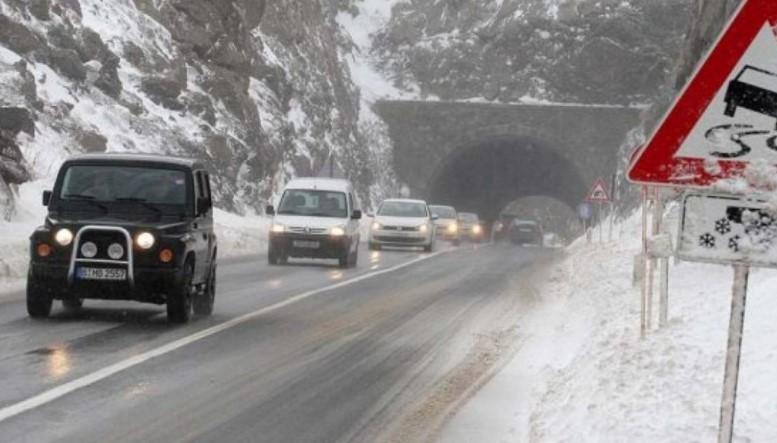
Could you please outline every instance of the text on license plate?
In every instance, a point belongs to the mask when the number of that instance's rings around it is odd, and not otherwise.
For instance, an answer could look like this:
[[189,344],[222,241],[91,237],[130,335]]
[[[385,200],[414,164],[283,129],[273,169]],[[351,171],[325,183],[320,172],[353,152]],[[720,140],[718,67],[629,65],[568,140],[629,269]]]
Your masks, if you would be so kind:
[[320,242],[316,241],[310,241],[297,240],[293,241],[293,246],[297,248],[312,249],[316,249],[320,247]]
[[118,281],[127,279],[127,273],[126,269],[98,268],[86,268],[82,267],[77,269],[77,277],[81,280],[101,280]]

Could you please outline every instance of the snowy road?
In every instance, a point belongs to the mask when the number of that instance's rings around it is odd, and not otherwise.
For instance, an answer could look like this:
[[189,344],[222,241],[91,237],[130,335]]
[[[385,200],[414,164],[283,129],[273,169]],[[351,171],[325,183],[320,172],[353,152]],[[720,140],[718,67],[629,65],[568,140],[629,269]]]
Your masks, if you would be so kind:
[[49,321],[32,321],[26,317],[22,293],[0,296],[0,433],[5,441],[297,441],[409,441],[429,438],[439,424],[510,347],[516,335],[515,326],[532,299],[528,267],[550,253],[502,246],[488,247],[464,246],[427,257],[407,251],[362,252],[360,267],[344,271],[328,266],[267,267],[264,256],[221,261],[215,316],[178,327],[167,324],[162,306],[88,301],[82,313],[70,316],[58,309]]

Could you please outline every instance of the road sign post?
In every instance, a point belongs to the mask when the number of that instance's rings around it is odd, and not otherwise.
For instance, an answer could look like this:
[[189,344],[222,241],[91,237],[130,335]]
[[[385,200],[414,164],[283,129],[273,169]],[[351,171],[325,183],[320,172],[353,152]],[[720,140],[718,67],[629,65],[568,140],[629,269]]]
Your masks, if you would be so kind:
[[601,177],[596,180],[588,193],[586,199],[586,203],[597,204],[598,208],[597,215],[597,222],[599,226],[599,240],[600,244],[603,243],[603,225],[604,221],[603,214],[603,204],[611,202],[610,193],[607,188],[607,182]]
[[634,157],[628,172],[628,179],[635,184],[698,189],[710,189],[723,180],[737,181],[737,189],[751,187],[741,195],[688,194],[683,200],[683,211],[676,255],[682,260],[734,265],[735,277],[721,412],[719,443],[732,442],[739,360],[740,356],[748,273],[751,266],[777,267],[777,213],[753,197],[760,191],[774,192],[773,180],[760,180],[754,177],[775,176],[777,169],[764,174],[763,166],[777,164],[777,36],[777,0],[743,0],[733,17],[647,142]]

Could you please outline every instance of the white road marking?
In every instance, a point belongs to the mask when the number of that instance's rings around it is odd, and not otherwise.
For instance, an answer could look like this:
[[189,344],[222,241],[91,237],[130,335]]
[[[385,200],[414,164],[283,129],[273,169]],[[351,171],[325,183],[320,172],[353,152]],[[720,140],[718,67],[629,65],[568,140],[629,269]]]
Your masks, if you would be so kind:
[[383,270],[372,272],[335,284],[305,292],[264,308],[249,313],[174,341],[159,347],[126,359],[48,390],[22,401],[0,409],[0,422],[49,403],[72,392],[96,383],[118,373],[201,340],[242,324],[268,313],[285,307],[319,294],[337,289],[405,268],[454,250],[444,250],[431,254],[421,256],[413,260]]

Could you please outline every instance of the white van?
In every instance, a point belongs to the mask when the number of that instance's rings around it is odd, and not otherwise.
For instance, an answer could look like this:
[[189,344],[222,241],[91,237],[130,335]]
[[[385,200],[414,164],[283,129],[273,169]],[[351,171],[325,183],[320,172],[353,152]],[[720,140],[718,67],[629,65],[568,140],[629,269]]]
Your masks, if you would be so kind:
[[358,206],[351,183],[347,180],[322,178],[302,178],[289,181],[283,192],[277,209],[272,206],[266,207],[266,214],[273,216],[269,238],[268,261],[271,265],[284,264],[291,258],[337,259],[341,268],[356,266],[360,239],[360,221],[362,213]]

